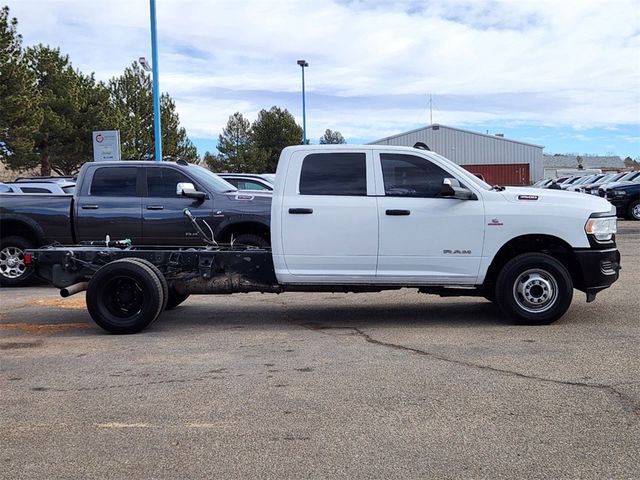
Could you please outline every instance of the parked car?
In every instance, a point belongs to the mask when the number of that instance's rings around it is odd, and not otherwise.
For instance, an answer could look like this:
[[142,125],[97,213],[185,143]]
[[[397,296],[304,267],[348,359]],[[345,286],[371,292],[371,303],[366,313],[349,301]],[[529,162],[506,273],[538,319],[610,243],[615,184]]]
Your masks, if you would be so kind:
[[582,181],[579,181],[572,185],[568,190],[573,191],[580,192],[584,192],[584,186],[593,183],[597,182],[608,175],[605,174],[596,174],[585,177]]
[[575,189],[581,185],[589,182],[590,181],[595,179],[599,174],[594,174],[592,175],[586,175],[575,178],[575,180],[570,182],[568,181],[562,184],[561,187],[562,190],[572,191],[576,191]]
[[217,175],[233,185],[240,190],[245,190],[270,192],[273,191],[273,181],[270,180],[263,175],[238,173],[218,173]]
[[627,173],[616,181],[614,182],[606,183],[599,186],[598,191],[599,196],[604,197],[608,189],[613,188],[620,185],[624,185],[632,183],[636,183],[640,182],[640,171],[632,171]]
[[580,191],[584,193],[597,195],[599,186],[606,183],[615,182],[626,174],[626,171],[621,173],[614,173],[606,174],[596,181],[589,182],[580,186]]
[[627,218],[631,220],[640,220],[640,183],[628,183],[611,187],[606,190],[606,198],[616,207],[618,216]]
[[239,192],[235,187],[205,168],[181,162],[177,163],[167,162],[122,161],[116,162],[88,162],[80,169],[74,195],[49,195],[44,203],[41,195],[0,193],[0,284],[6,286],[26,285],[32,272],[24,263],[23,254],[25,249],[57,242],[65,244],[87,241],[104,241],[107,235],[114,239],[131,239],[135,245],[202,245],[188,218],[184,217],[183,210],[188,207],[197,218],[205,219],[218,241],[227,242],[232,238],[239,243],[264,247],[270,244],[269,234],[271,195],[258,192],[250,194]]

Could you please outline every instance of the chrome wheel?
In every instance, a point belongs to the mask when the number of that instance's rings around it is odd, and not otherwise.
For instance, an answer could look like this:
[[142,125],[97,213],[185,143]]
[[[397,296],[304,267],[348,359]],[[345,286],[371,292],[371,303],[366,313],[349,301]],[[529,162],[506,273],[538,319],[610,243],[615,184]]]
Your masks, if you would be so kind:
[[637,203],[632,207],[631,212],[632,217],[637,220],[640,220],[640,203]]
[[19,248],[11,246],[9,246],[0,250],[0,275],[6,278],[13,279],[19,278],[21,276],[25,273],[27,267],[24,261],[24,251]]
[[547,271],[540,269],[529,269],[519,275],[514,284],[513,289],[513,297],[520,308],[530,313],[541,313],[551,308],[555,303],[558,297],[558,285],[556,279]]

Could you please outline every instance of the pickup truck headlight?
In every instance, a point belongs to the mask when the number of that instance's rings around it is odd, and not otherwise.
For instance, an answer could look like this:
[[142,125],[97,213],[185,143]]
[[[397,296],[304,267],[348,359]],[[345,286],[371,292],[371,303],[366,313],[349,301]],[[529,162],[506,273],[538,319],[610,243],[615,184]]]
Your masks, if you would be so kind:
[[607,241],[611,240],[613,235],[617,232],[617,221],[616,217],[602,217],[598,218],[590,218],[585,225],[585,232],[590,235],[594,236],[597,241]]

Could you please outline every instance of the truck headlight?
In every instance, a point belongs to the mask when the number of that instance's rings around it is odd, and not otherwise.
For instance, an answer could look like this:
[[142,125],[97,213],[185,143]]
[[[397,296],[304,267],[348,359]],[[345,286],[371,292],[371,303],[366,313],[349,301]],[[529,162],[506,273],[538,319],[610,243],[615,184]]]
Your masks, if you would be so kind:
[[585,225],[585,232],[590,235],[594,236],[597,241],[607,241],[611,240],[613,235],[617,232],[617,221],[616,217],[601,217],[597,218],[590,218]]

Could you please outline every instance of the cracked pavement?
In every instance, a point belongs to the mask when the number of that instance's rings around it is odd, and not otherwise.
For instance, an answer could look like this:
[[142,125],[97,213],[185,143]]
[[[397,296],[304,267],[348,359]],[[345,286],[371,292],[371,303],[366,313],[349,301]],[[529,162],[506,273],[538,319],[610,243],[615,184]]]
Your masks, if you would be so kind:
[[193,297],[140,335],[119,337],[105,334],[93,324],[83,307],[83,294],[62,301],[55,290],[43,287],[0,290],[0,479],[45,478],[475,478],[594,478],[636,478],[640,467],[640,299],[636,280],[640,277],[640,224],[620,221],[619,247],[623,256],[621,279],[589,305],[577,291],[571,309],[559,322],[545,327],[512,326],[485,299],[429,297],[410,290],[368,294],[250,294]]

